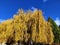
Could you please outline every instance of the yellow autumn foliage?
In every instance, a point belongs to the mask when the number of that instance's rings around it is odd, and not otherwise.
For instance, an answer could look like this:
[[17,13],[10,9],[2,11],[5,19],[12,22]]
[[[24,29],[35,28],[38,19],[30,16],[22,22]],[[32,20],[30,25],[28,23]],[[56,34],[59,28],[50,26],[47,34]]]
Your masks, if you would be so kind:
[[45,20],[43,16],[42,15],[42,11],[41,10],[37,10],[37,9],[34,11],[33,12],[29,10],[28,12],[24,12],[21,8],[21,10],[19,10],[17,14],[12,17],[14,18],[10,19],[9,19],[5,21],[0,24],[0,42],[8,41],[6,40],[10,37],[13,37],[15,41],[20,41],[18,40],[22,41],[25,40],[27,42],[30,37],[33,41],[38,43],[39,41],[41,43],[52,44],[53,42],[54,37],[51,26],[50,27],[51,24]]

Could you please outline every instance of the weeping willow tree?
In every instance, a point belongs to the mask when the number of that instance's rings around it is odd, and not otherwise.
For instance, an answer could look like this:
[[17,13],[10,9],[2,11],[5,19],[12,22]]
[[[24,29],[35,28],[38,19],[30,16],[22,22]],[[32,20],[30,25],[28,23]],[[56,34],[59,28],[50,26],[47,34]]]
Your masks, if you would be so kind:
[[[32,41],[36,43],[40,43],[51,44],[53,43],[53,40],[54,36],[52,31],[51,24],[45,20],[43,16],[42,15],[42,11],[40,10],[34,9],[36,10],[32,12],[30,9],[28,12],[24,12],[21,8],[21,10],[19,10],[17,14],[12,17],[14,18],[10,19],[9,19],[5,21],[0,24],[0,33],[1,31],[0,36],[1,34],[0,38],[1,40],[0,41],[1,43],[5,41],[6,42],[10,42],[8,41],[12,42],[9,40],[13,39],[13,42],[22,42],[30,43],[31,40]],[[29,41],[29,42],[28,42],[28,41]]]

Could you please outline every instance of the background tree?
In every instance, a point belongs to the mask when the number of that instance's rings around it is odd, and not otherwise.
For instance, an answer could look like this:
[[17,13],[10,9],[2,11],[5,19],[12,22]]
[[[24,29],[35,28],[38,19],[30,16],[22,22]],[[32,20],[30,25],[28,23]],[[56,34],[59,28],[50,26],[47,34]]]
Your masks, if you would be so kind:
[[60,24],[59,27],[60,29]]
[[49,20],[47,21],[51,23],[52,30],[54,34],[54,43],[60,43],[60,31],[57,25],[52,18],[49,17],[48,19]]

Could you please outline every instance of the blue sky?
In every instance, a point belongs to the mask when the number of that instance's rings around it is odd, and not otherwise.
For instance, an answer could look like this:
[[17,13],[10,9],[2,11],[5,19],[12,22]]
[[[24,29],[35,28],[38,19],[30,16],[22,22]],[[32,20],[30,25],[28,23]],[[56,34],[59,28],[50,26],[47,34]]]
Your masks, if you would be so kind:
[[[59,20],[58,23],[60,23],[60,4],[60,0],[0,0],[0,19],[1,21],[4,20],[8,19],[13,17],[14,13],[15,15],[16,13],[17,12],[19,8],[21,8],[25,10],[32,9],[32,7],[35,8],[37,8],[43,11],[43,14],[46,20],[49,16],[50,17],[55,20],[56,23],[56,20]],[[57,19],[57,18],[58,18],[59,19]]]

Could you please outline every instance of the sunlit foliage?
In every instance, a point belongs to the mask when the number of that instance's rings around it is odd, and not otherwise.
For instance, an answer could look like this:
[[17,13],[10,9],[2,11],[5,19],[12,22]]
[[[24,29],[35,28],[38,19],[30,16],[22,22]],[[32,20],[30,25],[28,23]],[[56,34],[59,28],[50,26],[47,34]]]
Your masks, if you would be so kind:
[[24,12],[21,8],[21,10],[19,10],[17,14],[13,16],[13,19],[9,19],[5,21],[0,24],[0,42],[8,41],[6,40],[10,37],[11,38],[12,36],[15,42],[19,41],[23,41],[27,42],[29,39],[33,41],[34,42],[39,43],[37,42],[42,43],[50,44],[53,43],[53,39],[54,37],[51,26],[49,22],[45,21],[44,17],[42,15],[42,11],[40,10],[35,9],[35,11],[31,11],[29,10],[28,12]]

